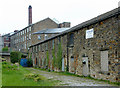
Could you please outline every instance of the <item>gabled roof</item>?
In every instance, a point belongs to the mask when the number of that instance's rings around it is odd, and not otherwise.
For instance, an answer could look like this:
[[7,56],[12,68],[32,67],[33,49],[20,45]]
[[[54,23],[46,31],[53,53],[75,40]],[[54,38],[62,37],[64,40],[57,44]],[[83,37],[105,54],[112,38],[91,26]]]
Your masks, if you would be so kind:
[[48,17],[35,23],[32,25],[45,21],[46,20],[50,20],[54,22],[54,23],[58,25],[59,24],[50,18]]
[[119,15],[120,13],[120,7],[119,7],[115,9],[113,9],[113,10],[98,16],[90,20],[86,21],[71,28],[70,29],[63,32],[53,37],[47,39],[36,44],[29,46],[32,47],[45,42],[55,38],[66,34],[70,32],[76,31],[77,30],[81,30],[83,28],[96,23],[104,20],[114,16],[117,15]]
[[9,36],[12,36],[20,32],[25,29],[38,23],[46,20],[50,20],[54,22],[54,23],[58,25],[59,24],[55,22],[55,21],[48,17],[49,18],[46,18],[35,23],[27,26],[24,28],[20,30],[19,31],[12,34]]
[[52,29],[44,29],[37,32],[32,33],[34,34],[58,34],[65,31],[71,29],[69,28],[54,28]]

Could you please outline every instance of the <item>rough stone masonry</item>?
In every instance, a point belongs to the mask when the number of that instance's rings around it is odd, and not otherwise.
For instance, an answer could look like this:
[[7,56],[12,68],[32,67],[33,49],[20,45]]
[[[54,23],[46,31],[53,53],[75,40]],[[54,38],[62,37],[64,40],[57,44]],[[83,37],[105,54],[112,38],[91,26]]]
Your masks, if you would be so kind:
[[[67,31],[64,32],[56,36],[50,38],[44,41],[42,41],[38,43],[31,46],[30,45],[30,50],[29,52],[31,53],[33,61],[33,65],[42,68],[44,68],[52,70],[61,71],[68,71],[71,73],[77,74],[83,76],[90,76],[94,78],[106,80],[109,80],[113,82],[120,82],[120,8],[116,8],[116,9],[101,15],[97,17],[83,23],[73,27]],[[61,66],[60,68],[56,68],[58,67],[53,65],[54,60],[54,56],[57,61],[57,54],[59,50],[59,45],[61,46],[62,50],[62,57],[60,62]],[[48,58],[50,60],[47,62]],[[49,55],[45,55],[48,54],[49,52]]]

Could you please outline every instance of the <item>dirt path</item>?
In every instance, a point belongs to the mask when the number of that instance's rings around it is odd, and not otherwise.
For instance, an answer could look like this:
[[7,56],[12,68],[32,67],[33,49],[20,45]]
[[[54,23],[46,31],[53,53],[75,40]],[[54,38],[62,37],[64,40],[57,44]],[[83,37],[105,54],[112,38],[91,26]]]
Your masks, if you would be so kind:
[[44,76],[48,79],[59,80],[60,82],[59,86],[60,85],[69,86],[116,86],[114,85],[108,84],[104,82],[98,81],[93,80],[79,77],[72,76],[60,75],[61,74],[51,72],[43,71],[37,69],[31,68],[26,68],[29,70],[33,72],[34,73],[36,73]]

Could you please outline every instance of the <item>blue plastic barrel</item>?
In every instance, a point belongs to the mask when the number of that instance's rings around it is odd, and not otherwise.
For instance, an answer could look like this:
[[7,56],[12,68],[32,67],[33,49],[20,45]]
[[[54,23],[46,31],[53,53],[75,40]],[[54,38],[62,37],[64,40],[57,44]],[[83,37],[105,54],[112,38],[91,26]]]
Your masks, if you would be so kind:
[[24,67],[25,67],[29,66],[27,64],[27,59],[25,58],[21,58],[20,65]]

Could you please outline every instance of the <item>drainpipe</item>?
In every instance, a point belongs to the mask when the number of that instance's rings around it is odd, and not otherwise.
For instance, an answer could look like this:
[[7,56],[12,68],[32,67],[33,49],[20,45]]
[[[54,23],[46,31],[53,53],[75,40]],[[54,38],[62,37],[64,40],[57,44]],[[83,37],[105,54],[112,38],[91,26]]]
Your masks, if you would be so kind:
[[68,34],[67,36],[67,70],[69,73],[69,56],[68,53],[69,55],[68,50]]

